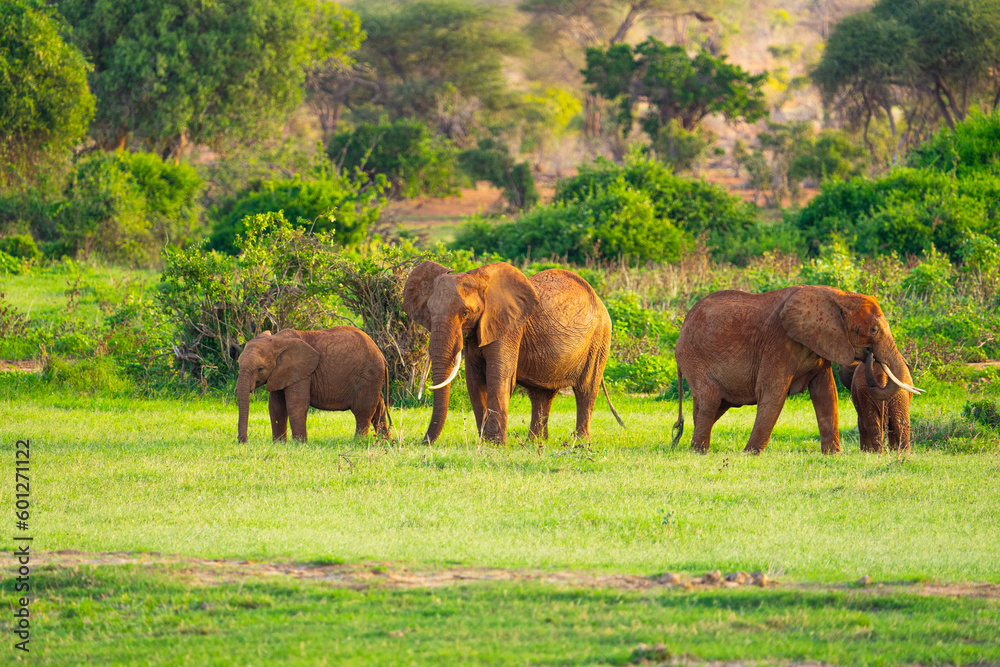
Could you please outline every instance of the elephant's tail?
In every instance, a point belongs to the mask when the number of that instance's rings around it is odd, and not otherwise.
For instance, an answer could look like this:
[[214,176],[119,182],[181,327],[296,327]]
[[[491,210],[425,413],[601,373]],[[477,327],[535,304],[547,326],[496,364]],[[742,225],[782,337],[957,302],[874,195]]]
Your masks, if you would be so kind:
[[392,428],[393,424],[391,416],[389,386],[389,369],[386,363],[385,372],[385,391],[384,406],[388,427]]
[[683,434],[684,427],[683,408],[683,393],[682,374],[680,368],[678,367],[678,418],[673,427],[676,432],[671,444],[672,448],[677,446]]
[[601,380],[601,385],[608,404],[614,416],[620,425],[627,430],[627,428],[615,409],[610,398],[603,378]]

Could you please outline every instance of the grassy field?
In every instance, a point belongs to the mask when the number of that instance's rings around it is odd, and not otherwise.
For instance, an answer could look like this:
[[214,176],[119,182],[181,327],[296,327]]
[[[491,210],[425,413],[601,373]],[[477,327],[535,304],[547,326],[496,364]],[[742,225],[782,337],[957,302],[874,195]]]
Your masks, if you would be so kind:
[[[692,578],[710,571],[763,570],[780,583],[774,590],[630,590],[528,581],[495,582],[408,591],[371,584],[351,587],[248,573],[237,581],[193,576],[203,564],[52,566],[38,573],[37,633],[42,664],[165,663],[267,664],[280,656],[302,664],[462,662],[569,664],[618,664],[639,659],[638,644],[664,642],[671,656],[692,660],[772,659],[884,664],[998,660],[999,600],[919,596],[923,584],[974,581],[1000,583],[1000,525],[995,482],[1000,464],[996,437],[955,435],[942,439],[967,396],[944,386],[914,401],[915,448],[908,456],[860,454],[850,400],[841,399],[842,455],[821,456],[813,411],[807,398],[790,398],[765,455],[751,458],[740,452],[753,424],[754,409],[733,410],[717,424],[712,453],[702,456],[668,446],[677,404],[624,395],[614,398],[630,429],[623,432],[599,404],[589,446],[559,440],[573,428],[573,398],[559,397],[554,408],[551,441],[540,447],[522,442],[530,406],[522,395],[512,401],[513,438],[506,448],[477,442],[471,412],[456,403],[442,439],[432,447],[416,444],[430,418],[428,408],[393,409],[400,437],[392,443],[354,440],[350,413],[311,413],[309,443],[269,442],[265,399],[253,402],[248,444],[235,443],[236,407],[227,395],[172,399],[115,398],[74,394],[25,375],[0,376],[1,438],[8,460],[16,438],[32,439],[32,528],[35,551],[158,552],[196,558],[436,569],[473,567],[651,576],[673,571]],[[882,595],[844,587],[864,575],[895,589]],[[13,484],[3,483],[3,506],[12,505]],[[1,547],[12,549],[8,531]]]
[[[213,389],[204,396],[113,381],[106,364],[72,374],[72,385],[85,388],[90,372],[101,384],[76,392],[62,374],[0,373],[0,447],[10,462],[16,439],[31,439],[31,526],[35,591],[31,655],[0,648],[0,655],[37,664],[606,664],[759,660],[851,664],[973,663],[1000,659],[1000,520],[996,482],[1000,460],[998,433],[961,417],[968,401],[998,395],[992,376],[952,382],[930,373],[916,378],[930,393],[913,400],[914,451],[905,456],[860,454],[853,405],[841,395],[841,456],[821,456],[814,411],[804,395],[789,399],[765,455],[750,458],[741,452],[753,426],[754,408],[731,410],[717,425],[709,455],[690,453],[691,404],[685,403],[688,430],[680,448],[669,447],[677,403],[613,392],[629,430],[620,429],[602,402],[596,410],[591,444],[568,441],[576,417],[571,396],[555,400],[549,443],[525,443],[530,406],[522,394],[512,399],[510,443],[504,448],[478,442],[465,391],[455,391],[444,437],[431,448],[418,443],[429,421],[429,408],[394,408],[395,441],[354,441],[351,414],[311,412],[308,442],[271,443],[263,390],[252,404],[249,443],[237,444],[234,396]],[[153,273],[68,264],[65,270],[4,278],[8,299],[53,339],[53,353],[90,359],[73,348],[75,334],[85,344],[125,298],[141,298],[157,280]],[[767,572],[773,587],[730,589],[693,583],[711,570]],[[0,344],[0,357],[37,356],[37,339]],[[13,463],[0,488],[2,507],[14,506]],[[0,532],[0,549],[13,550],[13,528]],[[680,574],[683,586],[664,586],[662,573]],[[3,578],[4,600],[14,600],[13,578]],[[853,583],[866,574],[874,583],[862,589]]]

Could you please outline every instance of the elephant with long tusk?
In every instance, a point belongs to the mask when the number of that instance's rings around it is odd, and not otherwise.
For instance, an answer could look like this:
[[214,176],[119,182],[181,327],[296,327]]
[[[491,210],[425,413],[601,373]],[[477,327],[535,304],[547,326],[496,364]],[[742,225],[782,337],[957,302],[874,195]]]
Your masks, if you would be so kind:
[[[873,374],[876,365],[884,371],[881,382],[866,382],[873,398],[884,402],[901,393],[918,394],[923,392],[910,384],[906,363],[896,346],[889,325],[875,298],[824,286],[796,286],[761,294],[729,290],[712,293],[699,301],[686,315],[675,350],[678,368],[678,383],[687,378],[694,404],[692,449],[708,451],[713,425],[729,408],[757,404],[756,419],[745,451],[755,453],[764,451],[787,396],[808,389],[817,418],[823,453],[839,453],[838,402],[831,361],[845,367],[868,358],[868,374]],[[680,400],[675,445],[683,432],[683,404]]]
[[447,416],[450,386],[461,366],[464,354],[467,387],[479,430],[486,440],[506,441],[509,399],[516,383],[526,389],[532,404],[530,437],[547,439],[549,410],[559,389],[573,387],[577,404],[576,436],[589,439],[590,418],[603,384],[603,372],[610,348],[611,321],[605,308],[588,283],[572,272],[553,268],[528,278],[508,263],[497,263],[459,274],[428,260],[414,268],[404,286],[404,309],[409,317],[430,331],[428,362],[433,382],[434,400],[432,418],[424,439],[430,443],[439,437]]
[[[911,395],[918,395],[924,392],[912,386],[908,368],[904,366],[903,380],[897,379],[887,365],[875,362],[874,354],[868,353],[864,362],[858,362],[840,367],[840,378],[845,387],[849,389],[857,413],[860,445],[861,451],[880,452],[884,450],[884,442],[887,435],[890,449],[907,452],[910,448],[910,411]],[[902,390],[895,392],[894,385]]]

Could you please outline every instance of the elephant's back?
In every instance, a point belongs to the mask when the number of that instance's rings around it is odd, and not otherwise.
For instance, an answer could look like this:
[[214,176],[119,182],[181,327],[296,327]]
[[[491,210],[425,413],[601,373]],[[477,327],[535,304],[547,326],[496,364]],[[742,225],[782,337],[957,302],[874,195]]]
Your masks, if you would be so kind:
[[589,284],[581,277],[573,272],[561,269],[549,269],[530,276],[529,281],[539,297],[539,306],[532,318],[536,323],[568,330],[592,330],[606,324],[610,328],[610,318],[605,307]]
[[303,338],[321,354],[321,362],[313,376],[312,406],[324,409],[348,409],[359,400],[363,402],[385,385],[386,363],[383,355],[372,339],[357,327],[343,325],[319,331],[301,332]]

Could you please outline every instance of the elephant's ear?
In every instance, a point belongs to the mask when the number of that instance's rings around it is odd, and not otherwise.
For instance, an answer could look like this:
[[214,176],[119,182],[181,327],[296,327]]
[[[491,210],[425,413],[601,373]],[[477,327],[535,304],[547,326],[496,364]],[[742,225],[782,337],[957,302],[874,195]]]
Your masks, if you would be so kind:
[[839,290],[821,286],[802,286],[786,302],[780,313],[780,319],[789,337],[809,348],[819,356],[844,366],[852,364],[855,359],[855,350],[848,338],[845,317],[837,298],[845,294]]
[[403,309],[409,317],[429,331],[431,327],[431,315],[427,303],[433,292],[435,280],[442,274],[450,272],[450,269],[432,261],[427,260],[418,265],[412,270],[405,283],[403,293]]
[[484,303],[484,310],[479,322],[479,345],[485,346],[523,325],[530,316],[539,303],[537,294],[526,277],[517,269],[509,264],[501,262],[483,267],[476,271],[485,282],[483,297]]
[[292,384],[308,377],[315,371],[319,363],[320,357],[319,352],[299,337],[295,331],[286,329],[270,337],[270,343],[274,345],[277,353],[275,367],[267,381],[267,391],[275,391],[282,390]]

